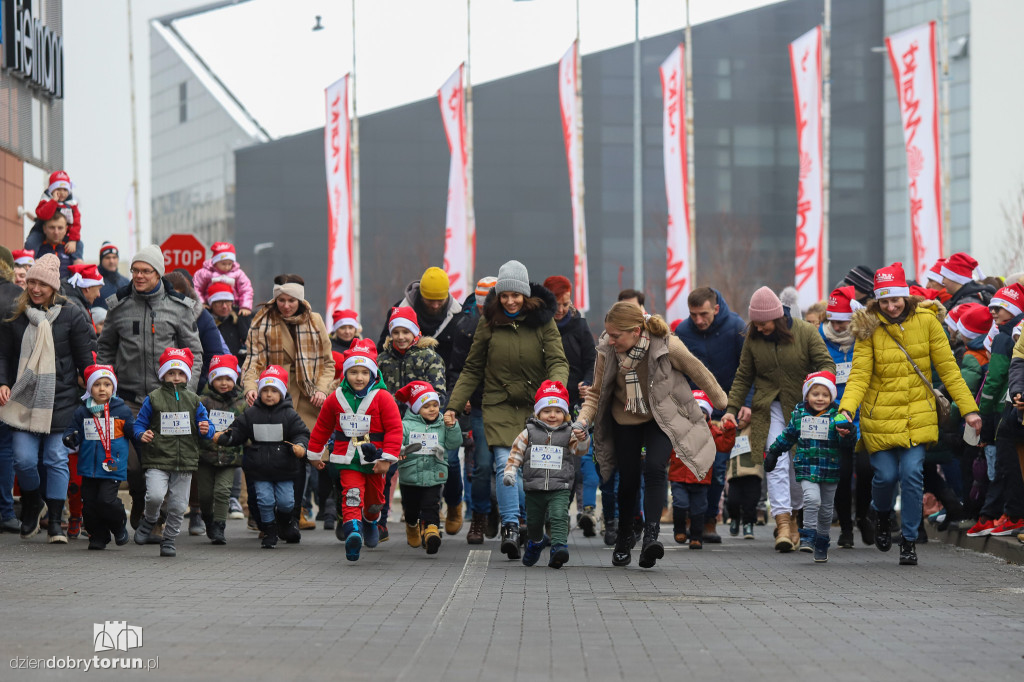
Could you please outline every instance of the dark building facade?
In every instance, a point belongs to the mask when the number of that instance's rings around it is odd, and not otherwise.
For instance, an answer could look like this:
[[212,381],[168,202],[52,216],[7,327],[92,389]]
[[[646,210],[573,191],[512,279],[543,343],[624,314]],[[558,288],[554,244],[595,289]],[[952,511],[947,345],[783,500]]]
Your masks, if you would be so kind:
[[[792,0],[694,27],[695,180],[698,252],[696,284],[718,286],[737,310],[745,312],[747,295],[761,283],[780,288],[793,281],[797,184],[797,151],[788,43],[821,21],[819,0]],[[558,101],[557,69],[554,65],[474,87],[474,186],[477,233],[476,276],[492,275],[510,257],[523,261],[535,282],[555,273],[572,277],[572,239],[569,188]],[[362,317],[368,335],[378,333],[386,309],[427,266],[442,264],[449,153],[436,98],[360,118]],[[882,37],[882,0],[865,0],[855,3],[837,3],[833,15],[831,254],[830,281],[837,281],[853,264],[881,262],[883,250],[882,68],[869,51]],[[322,128],[307,133],[236,151],[238,252],[260,295],[269,296],[273,274],[295,271],[306,278],[308,299],[319,310],[326,301],[327,204]],[[623,46],[583,57],[585,200],[592,300],[589,317],[596,328],[619,290],[632,284],[632,46]],[[662,104],[659,65],[683,38],[679,31],[642,41],[644,284],[651,310],[664,310],[666,207],[662,153]]]

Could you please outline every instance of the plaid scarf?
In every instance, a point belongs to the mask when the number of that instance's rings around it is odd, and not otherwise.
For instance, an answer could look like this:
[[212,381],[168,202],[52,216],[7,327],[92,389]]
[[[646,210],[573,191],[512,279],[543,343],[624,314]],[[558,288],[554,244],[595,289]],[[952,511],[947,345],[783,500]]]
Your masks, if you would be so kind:
[[10,426],[33,433],[50,434],[55,397],[56,381],[55,351],[51,325],[61,311],[62,305],[54,305],[45,312],[35,308],[26,308],[24,314],[29,321],[22,338],[17,378],[11,390],[10,399],[0,412],[0,419]]
[[645,359],[650,345],[650,337],[648,332],[645,328],[641,328],[641,333],[635,345],[626,353],[616,353],[619,363],[619,370],[625,377],[627,400],[625,406],[627,412],[640,415],[647,414],[648,410],[642,395],[642,387],[636,369]]
[[277,308],[275,304],[266,306],[256,316],[252,324],[252,329],[263,342],[263,353],[266,359],[265,366],[274,364],[285,366],[289,365],[285,350],[287,334],[294,349],[291,359],[296,382],[305,397],[311,398],[318,389],[316,383],[322,368],[324,350],[321,346],[320,335],[307,306],[293,317],[285,317],[271,313]]

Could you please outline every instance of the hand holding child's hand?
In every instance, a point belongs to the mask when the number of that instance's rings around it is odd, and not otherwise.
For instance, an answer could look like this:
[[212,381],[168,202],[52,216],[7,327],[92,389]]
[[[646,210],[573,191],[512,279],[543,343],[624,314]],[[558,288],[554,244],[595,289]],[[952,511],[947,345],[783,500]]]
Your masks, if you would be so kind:
[[767,472],[771,472],[776,468],[779,457],[779,453],[772,449],[768,449],[765,453],[764,458],[764,470]]
[[141,435],[140,440],[144,443],[149,443],[153,441],[155,433],[151,430],[147,430]]
[[64,249],[66,254],[70,255],[74,253],[77,247],[77,242],[73,241],[68,241]]
[[373,473],[376,474],[382,475],[387,473],[390,467],[390,461],[381,459],[374,463],[373,468]]
[[246,308],[242,308],[239,310],[239,314],[244,317],[249,317],[252,313],[251,309]]
[[210,431],[211,427],[209,421],[201,421],[198,425],[198,429],[201,435],[206,436]]
[[312,464],[318,471],[320,471],[324,469],[326,465],[326,463],[320,460],[316,460],[312,462]]
[[296,458],[303,458],[306,454],[306,448],[300,444],[292,444],[292,451]]
[[504,486],[508,487],[516,485],[516,473],[508,472],[503,474],[503,482]]
[[450,427],[455,426],[457,419],[456,414],[454,410],[447,410],[444,414],[443,418],[445,426]]

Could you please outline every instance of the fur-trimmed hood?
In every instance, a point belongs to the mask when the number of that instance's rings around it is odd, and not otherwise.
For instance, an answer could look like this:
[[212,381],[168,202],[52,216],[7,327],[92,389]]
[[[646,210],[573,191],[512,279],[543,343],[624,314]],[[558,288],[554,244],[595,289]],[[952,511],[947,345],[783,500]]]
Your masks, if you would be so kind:
[[[871,337],[885,317],[877,300],[870,300],[865,307],[857,311],[853,315],[850,328],[856,340],[864,340]],[[907,304],[906,311],[906,319],[919,312],[927,312],[933,314],[941,322],[945,319],[946,311],[942,304],[936,300],[930,300],[917,296],[906,297]]]
[[[421,336],[413,347],[428,349],[436,349],[438,342],[435,338],[428,336]],[[386,352],[391,349],[392,343],[391,338],[387,337],[384,342],[383,348]]]
[[483,317],[490,326],[510,325],[514,323],[519,323],[529,327],[541,327],[554,318],[556,307],[556,298],[547,288],[539,284],[530,282],[531,295],[525,298],[521,313],[515,318],[510,318],[504,313],[496,292],[492,289],[488,294],[483,309]]

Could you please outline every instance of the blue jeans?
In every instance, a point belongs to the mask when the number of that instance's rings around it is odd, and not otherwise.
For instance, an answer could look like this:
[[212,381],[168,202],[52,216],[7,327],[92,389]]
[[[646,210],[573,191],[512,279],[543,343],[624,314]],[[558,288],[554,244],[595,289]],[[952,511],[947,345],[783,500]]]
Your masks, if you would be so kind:
[[0,422],[0,519],[7,520],[15,517],[13,505],[14,462],[14,454],[11,428]]
[[290,515],[294,506],[295,496],[295,482],[291,480],[275,482],[260,480],[254,480],[253,484],[256,494],[258,507],[260,514],[260,520],[264,523],[272,523],[275,519],[275,506],[278,513]]
[[717,452],[712,469],[712,478],[707,490],[707,499],[708,521],[716,519],[719,511],[721,495],[724,489],[725,481],[725,475],[728,463],[730,453],[726,452]]
[[[475,408],[471,412],[471,425],[474,441],[474,468],[471,489],[471,509],[473,513],[489,514],[491,510],[492,479],[494,481],[494,457],[487,443],[483,423],[482,410]],[[498,487],[504,487],[499,480]]]
[[497,502],[502,523],[519,523],[519,518],[525,518],[525,495],[521,471],[517,470],[517,481],[516,486],[505,486],[502,480],[506,463],[510,454],[510,447],[493,447],[492,451],[494,460]]
[[691,517],[704,515],[708,508],[707,492],[709,486],[701,484],[689,484],[672,480],[671,484],[673,509],[688,511]]
[[581,462],[580,467],[583,479],[582,505],[585,507],[592,507],[596,506],[596,500],[597,490],[600,484],[600,480],[593,459],[593,451],[591,445],[591,450],[581,458]]
[[26,492],[38,489],[41,483],[39,471],[40,457],[40,445],[42,445],[42,465],[46,474],[46,499],[62,500],[67,498],[69,479],[68,449],[61,443],[62,433],[43,435],[11,429],[14,453],[14,470],[18,477],[21,489]]
[[901,509],[901,527],[903,538],[909,541],[916,541],[922,515],[923,491],[923,466],[925,454],[924,446],[908,447],[870,453],[870,459],[874,472],[872,483],[872,507],[876,512],[889,513],[893,507],[897,481],[900,485],[902,498]]
[[443,499],[448,507],[455,507],[462,503],[463,489],[462,469],[459,454],[459,448],[447,450],[448,464],[448,477],[444,485],[443,492]]

